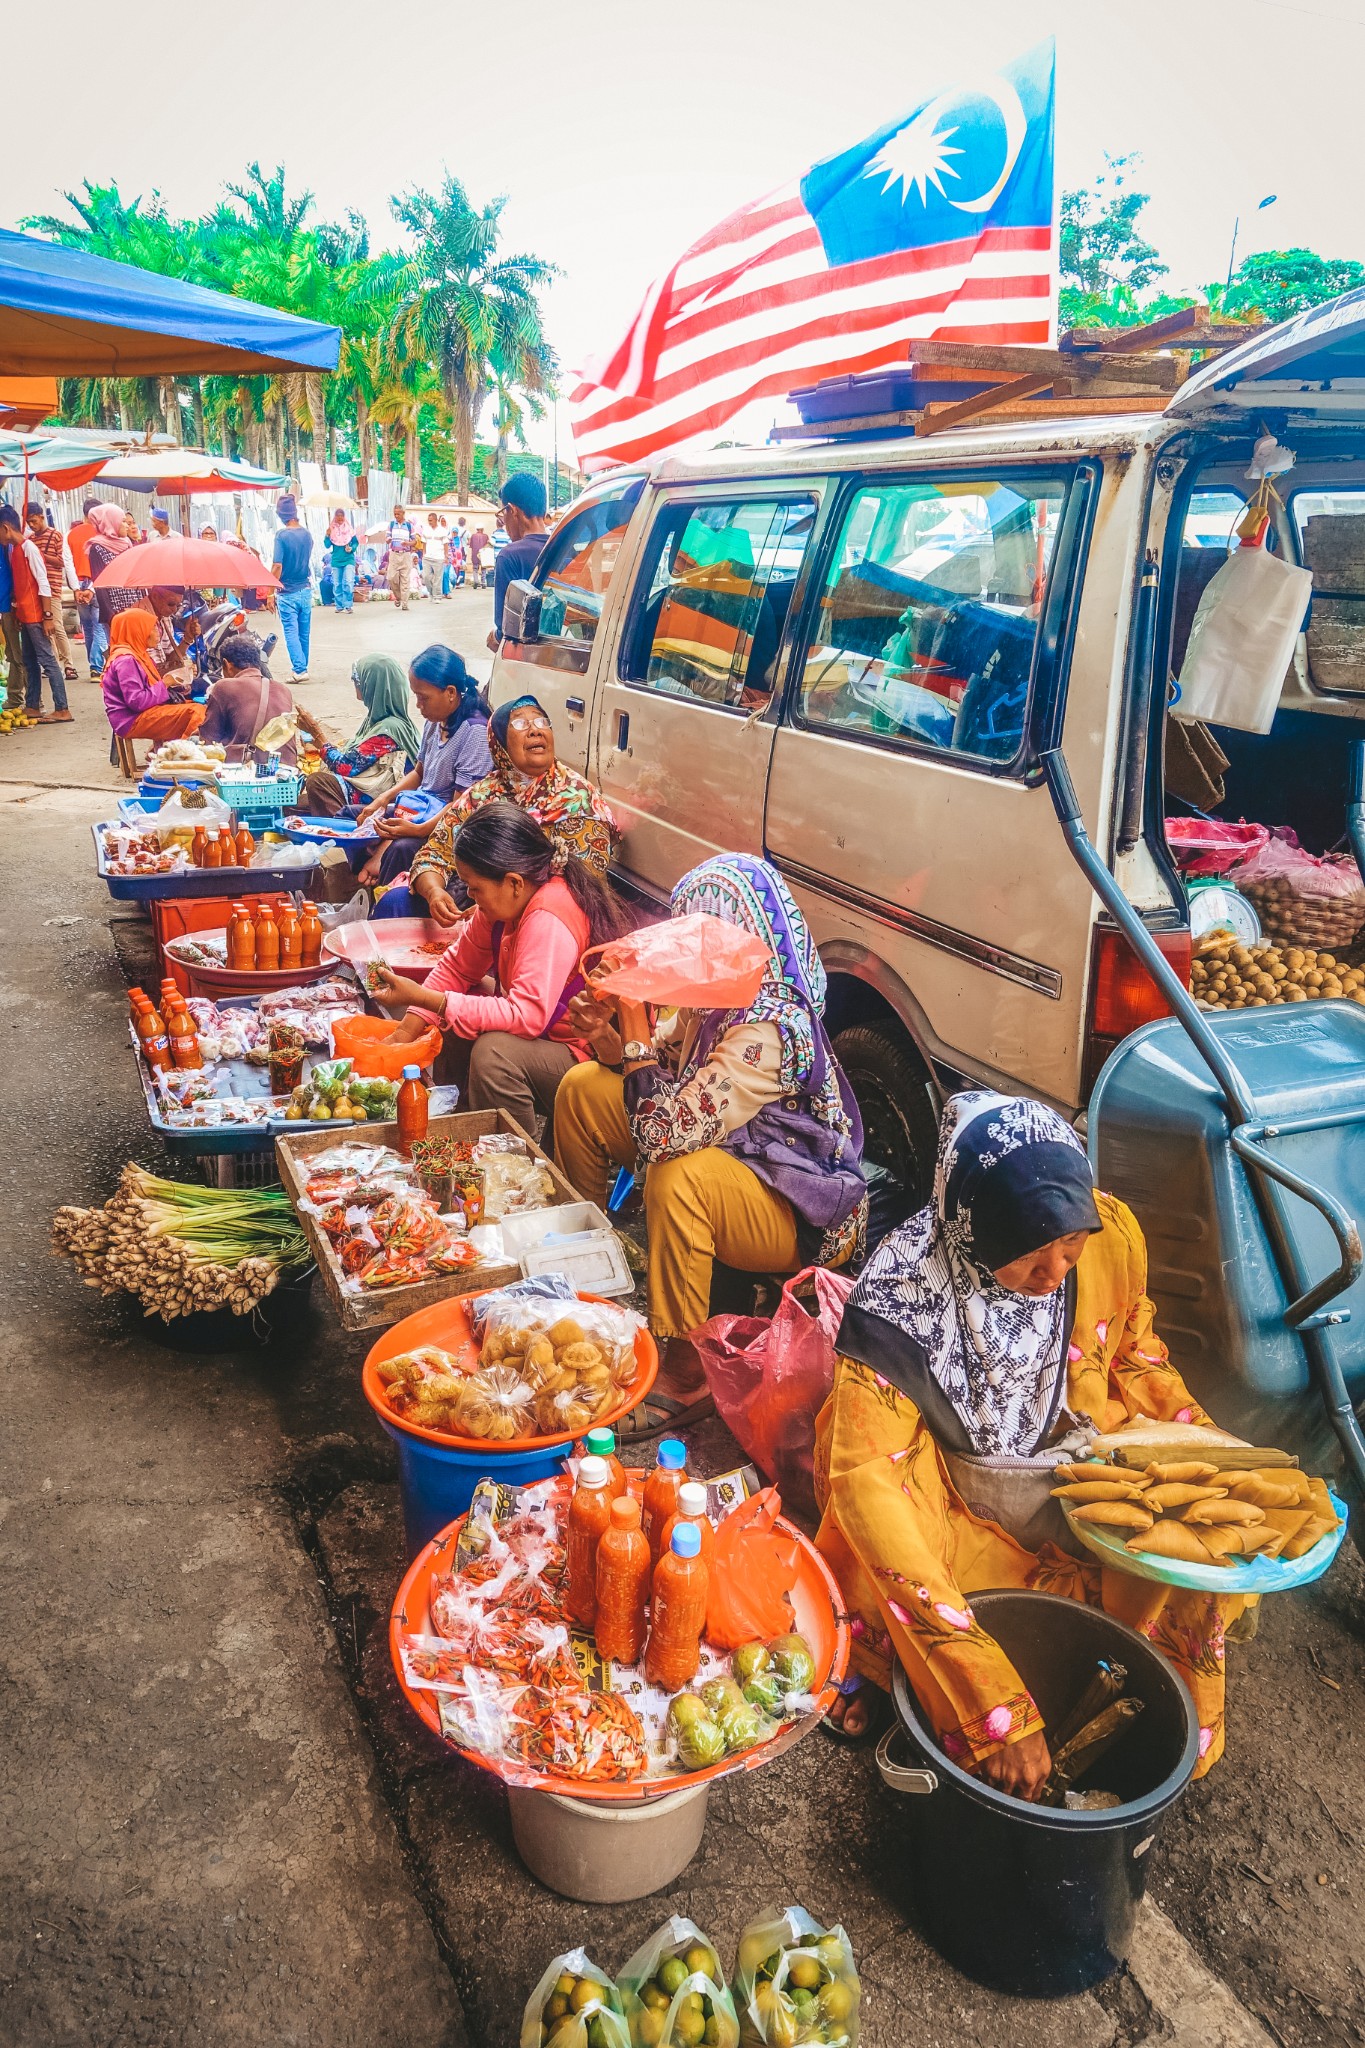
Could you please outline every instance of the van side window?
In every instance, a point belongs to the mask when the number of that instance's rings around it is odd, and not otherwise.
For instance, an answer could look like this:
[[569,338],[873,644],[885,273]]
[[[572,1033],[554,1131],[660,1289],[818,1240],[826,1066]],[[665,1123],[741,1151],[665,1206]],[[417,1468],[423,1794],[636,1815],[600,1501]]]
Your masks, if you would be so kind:
[[586,644],[594,638],[622,543],[645,479],[638,476],[622,480],[615,488],[584,504],[551,539],[536,567],[534,579],[541,589],[540,640],[555,640]]
[[859,737],[885,739],[1000,763],[1021,755],[1026,727],[1034,646],[1051,556],[1067,488],[1065,479],[1010,474],[994,479],[870,482],[858,489],[847,511],[816,614],[800,685],[799,716],[808,725]]
[[636,612],[622,645],[621,674],[625,681],[663,693],[747,712],[762,709],[771,697],[785,622],[815,520],[816,500],[808,496],[792,499],[707,500],[665,504],[651,535],[637,587]]
[[1196,610],[1206,587],[1237,543],[1235,528],[1246,509],[1245,499],[1230,487],[1195,488],[1190,497],[1181,533],[1181,548],[1173,627],[1171,665],[1174,675],[1180,672]]
[[1307,661],[1311,683],[1322,692],[1357,695],[1365,694],[1365,517],[1365,490],[1316,489],[1296,491],[1290,502],[1299,537],[1302,562],[1313,571],[1313,597],[1306,638]]

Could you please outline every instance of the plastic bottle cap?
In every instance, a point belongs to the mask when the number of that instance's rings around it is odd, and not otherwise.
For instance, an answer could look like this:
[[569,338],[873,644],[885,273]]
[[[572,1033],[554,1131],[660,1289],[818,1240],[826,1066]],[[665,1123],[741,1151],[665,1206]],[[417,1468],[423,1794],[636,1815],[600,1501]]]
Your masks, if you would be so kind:
[[598,1426],[589,1430],[585,1439],[587,1453],[602,1458],[608,1458],[615,1454],[616,1444],[614,1431],[607,1427]]
[[705,1486],[695,1481],[687,1481],[681,1487],[678,1498],[679,1510],[683,1515],[695,1518],[705,1516],[707,1511],[707,1498]]
[[639,1528],[641,1524],[641,1505],[632,1495],[625,1495],[613,1500],[611,1508],[611,1520],[613,1526],[621,1528]]
[[681,1470],[685,1468],[686,1458],[686,1446],[681,1440],[666,1438],[659,1443],[657,1461],[659,1466],[671,1470]]
[[689,1522],[682,1522],[673,1530],[670,1549],[680,1557],[693,1558],[699,1556],[701,1545],[701,1536],[696,1524]]
[[421,1070],[419,1066],[410,1064],[404,1066],[402,1070],[404,1080],[414,1080],[419,1079]]
[[587,1456],[581,1461],[578,1474],[578,1484],[593,1487],[607,1486],[611,1483],[610,1469],[605,1459],[599,1456]]

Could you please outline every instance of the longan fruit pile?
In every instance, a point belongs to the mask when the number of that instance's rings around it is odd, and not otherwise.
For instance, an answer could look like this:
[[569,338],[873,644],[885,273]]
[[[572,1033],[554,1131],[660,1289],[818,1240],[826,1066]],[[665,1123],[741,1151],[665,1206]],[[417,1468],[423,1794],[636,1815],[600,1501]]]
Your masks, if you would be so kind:
[[1221,1010],[1257,1007],[1319,999],[1346,999],[1365,1005],[1365,967],[1346,964],[1331,952],[1263,941],[1247,947],[1222,930],[1206,934],[1196,942],[1191,974],[1192,993],[1203,1008]]

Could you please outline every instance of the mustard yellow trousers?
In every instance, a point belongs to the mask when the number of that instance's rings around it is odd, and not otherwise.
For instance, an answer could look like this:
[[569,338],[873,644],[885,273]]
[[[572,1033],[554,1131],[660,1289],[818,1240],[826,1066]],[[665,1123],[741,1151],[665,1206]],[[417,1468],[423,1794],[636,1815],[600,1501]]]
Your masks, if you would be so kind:
[[[644,1183],[648,1246],[648,1303],[651,1330],[661,1340],[689,1333],[707,1319],[714,1259],[739,1271],[789,1273],[800,1267],[795,1219],[789,1203],[769,1189],[747,1165],[714,1146],[647,1166]],[[637,1168],[635,1149],[625,1106],[623,1078],[593,1061],[573,1067],[560,1082],[554,1109],[555,1161],[583,1198],[604,1207],[613,1167]]]

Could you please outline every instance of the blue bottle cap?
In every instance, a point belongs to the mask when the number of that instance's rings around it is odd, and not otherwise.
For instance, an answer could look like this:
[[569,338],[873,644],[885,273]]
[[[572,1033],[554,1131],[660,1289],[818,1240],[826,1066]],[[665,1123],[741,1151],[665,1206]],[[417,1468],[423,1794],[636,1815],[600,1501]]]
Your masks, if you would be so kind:
[[680,1470],[685,1468],[686,1458],[686,1445],[679,1439],[665,1438],[659,1444],[657,1462],[660,1467],[672,1470]]
[[673,1531],[671,1539],[671,1550],[680,1557],[691,1558],[699,1556],[701,1545],[700,1531],[695,1524],[688,1522],[679,1524]]
[[421,1070],[419,1066],[410,1064],[403,1067],[402,1074],[404,1079],[419,1079]]

